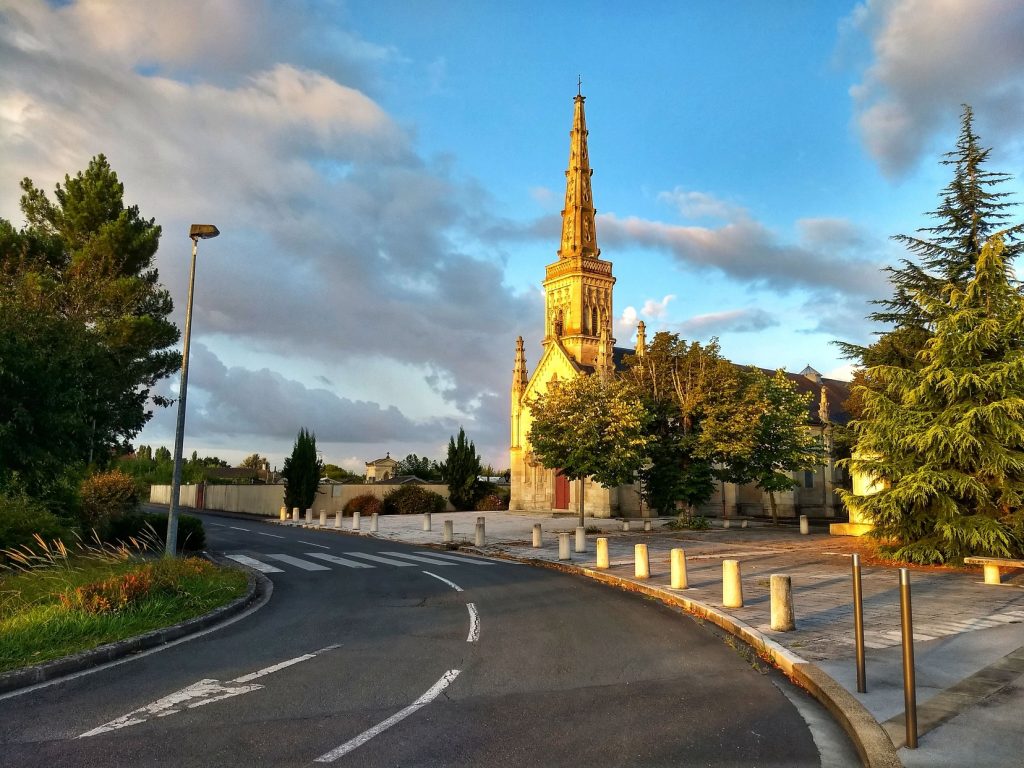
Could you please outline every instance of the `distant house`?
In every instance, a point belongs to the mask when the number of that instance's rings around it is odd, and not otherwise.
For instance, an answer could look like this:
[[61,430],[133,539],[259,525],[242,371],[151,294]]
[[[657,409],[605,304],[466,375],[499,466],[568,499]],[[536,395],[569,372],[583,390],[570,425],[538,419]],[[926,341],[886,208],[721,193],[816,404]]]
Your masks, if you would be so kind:
[[366,472],[365,479],[366,483],[383,482],[395,477],[398,461],[390,457],[389,451],[384,458],[377,459],[366,463]]
[[414,475],[396,475],[383,480],[377,481],[380,484],[399,485],[414,484],[426,484],[428,482]]

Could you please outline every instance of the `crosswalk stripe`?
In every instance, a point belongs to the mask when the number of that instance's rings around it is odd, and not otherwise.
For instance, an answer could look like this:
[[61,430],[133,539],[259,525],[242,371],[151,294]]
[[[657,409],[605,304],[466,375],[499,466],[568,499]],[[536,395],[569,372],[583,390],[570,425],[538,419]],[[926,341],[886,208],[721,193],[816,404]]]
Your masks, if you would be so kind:
[[311,571],[316,571],[331,570],[327,567],[285,554],[268,554],[267,556],[274,559],[297,567],[304,570]]
[[[428,556],[432,558],[439,558],[452,561],[463,564],[467,563],[477,565],[491,566],[496,564],[478,558],[463,556],[456,556],[434,552],[422,552],[416,553]],[[398,554],[396,553],[387,553],[390,554]]]
[[284,572],[281,569],[244,555],[227,555],[227,557],[239,563],[250,567],[264,573]]
[[352,552],[346,552],[345,554],[352,557],[360,558],[398,567],[416,567],[414,563],[406,562],[378,556],[366,553]]
[[416,554],[411,554],[396,552],[384,552],[383,554],[397,557],[423,563],[440,566],[453,566],[455,563],[434,559]]
[[359,562],[325,553],[310,552],[305,555],[352,568],[375,568],[371,564]]

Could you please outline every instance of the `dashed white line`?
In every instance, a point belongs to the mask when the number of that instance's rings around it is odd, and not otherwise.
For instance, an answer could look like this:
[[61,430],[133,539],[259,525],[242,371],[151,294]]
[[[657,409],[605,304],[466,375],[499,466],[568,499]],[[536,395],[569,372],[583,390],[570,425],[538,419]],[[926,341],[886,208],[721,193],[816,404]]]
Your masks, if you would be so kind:
[[469,633],[467,638],[467,642],[476,642],[479,638],[481,629],[479,615],[474,603],[467,603],[467,607],[470,617],[470,624]]
[[424,570],[423,573],[432,577],[439,580],[448,585],[458,592],[462,592],[463,590],[460,586],[449,580],[436,574]]
[[232,529],[237,530],[248,532],[251,532],[250,529],[243,528],[234,526],[226,526]]
[[435,699],[459,674],[460,670],[454,669],[448,671],[426,692],[413,703],[380,723],[334,749],[315,759],[319,763],[329,763],[356,749],[374,737],[417,711]]
[[328,549],[330,548],[329,546],[301,540],[298,540],[298,542],[311,546]]
[[286,537],[274,534],[267,533],[261,532],[257,532],[259,536],[260,535],[282,539],[286,538]]

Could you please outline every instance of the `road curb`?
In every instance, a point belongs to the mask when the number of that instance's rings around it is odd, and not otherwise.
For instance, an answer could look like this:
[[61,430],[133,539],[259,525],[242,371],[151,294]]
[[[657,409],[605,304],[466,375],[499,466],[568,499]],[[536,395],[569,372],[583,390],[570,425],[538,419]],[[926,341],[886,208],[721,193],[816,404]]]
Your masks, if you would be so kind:
[[[13,670],[0,675],[0,693],[5,693],[52,680],[122,658],[129,655],[162,645],[208,628],[239,614],[272,591],[272,584],[264,574],[244,568],[247,574],[247,589],[244,595],[225,605],[214,609],[208,613],[171,626],[151,631],[145,634],[105,644],[93,649],[40,664]],[[240,567],[232,562],[210,557],[220,564],[235,567]]]
[[[749,625],[705,603],[685,597],[673,591],[641,583],[605,572],[566,563],[514,556],[507,553],[497,553],[502,558],[575,575],[581,575],[602,583],[655,598],[710,622],[746,643],[761,657],[783,671],[792,681],[805,689],[827,709],[851,739],[864,765],[868,768],[902,768],[902,763],[892,742],[882,727],[861,702],[817,665],[804,659]],[[480,552],[492,556],[496,554]]]

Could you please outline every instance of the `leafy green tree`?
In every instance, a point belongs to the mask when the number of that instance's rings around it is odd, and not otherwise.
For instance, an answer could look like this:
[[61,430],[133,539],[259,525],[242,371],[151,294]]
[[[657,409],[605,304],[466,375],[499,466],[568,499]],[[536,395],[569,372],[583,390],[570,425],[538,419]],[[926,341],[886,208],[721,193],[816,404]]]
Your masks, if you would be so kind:
[[778,514],[775,493],[790,490],[797,485],[791,473],[814,468],[821,461],[822,449],[810,431],[806,428],[811,394],[801,395],[782,370],[778,370],[771,378],[759,369],[751,369],[746,375],[746,401],[758,409],[759,413],[752,423],[751,442],[745,451],[732,454],[725,472],[726,480],[741,484],[753,482],[769,495],[771,518],[778,525]]
[[[570,480],[577,480],[582,492],[582,481],[589,476],[607,488],[631,482],[644,462],[649,441],[649,414],[638,391],[627,381],[616,379],[606,382],[596,375],[583,375],[568,381],[556,383],[530,404],[532,420],[529,438],[533,453],[544,467],[558,470]],[[584,521],[584,493],[578,492],[580,524]]]
[[426,457],[420,457],[415,454],[410,454],[400,461],[395,468],[395,475],[413,475],[425,481],[438,481],[442,479],[440,466],[437,462]]
[[163,445],[155,450],[153,458],[156,462],[172,461],[173,457],[170,450]]
[[245,457],[241,462],[239,466],[243,468],[256,469],[262,469],[266,459],[258,453],[254,453]]
[[327,463],[323,465],[323,476],[335,481],[353,484],[363,484],[363,477],[334,464]]
[[849,465],[879,482],[883,490],[867,497],[840,492],[845,502],[875,523],[874,536],[897,543],[890,549],[896,558],[920,563],[955,562],[968,555],[1019,556],[1024,548],[1024,352],[1024,300],[1007,275],[1006,248],[998,234],[985,243],[965,288],[951,281],[938,298],[921,290],[916,296],[925,314],[936,319],[933,334],[914,365],[875,365],[866,372],[871,385],[860,385],[858,394],[863,400],[863,418],[852,425],[857,437],[857,452]]
[[450,437],[446,461],[441,466],[441,474],[449,489],[449,500],[457,510],[473,509],[476,501],[479,489],[478,479],[481,471],[481,463],[473,442],[466,439],[464,429],[460,427],[458,437]]
[[318,490],[319,481],[323,472],[323,465],[317,454],[315,436],[304,428],[300,428],[291,455],[285,459],[281,474],[285,481],[284,502],[289,509],[297,507],[304,510],[312,507]]

